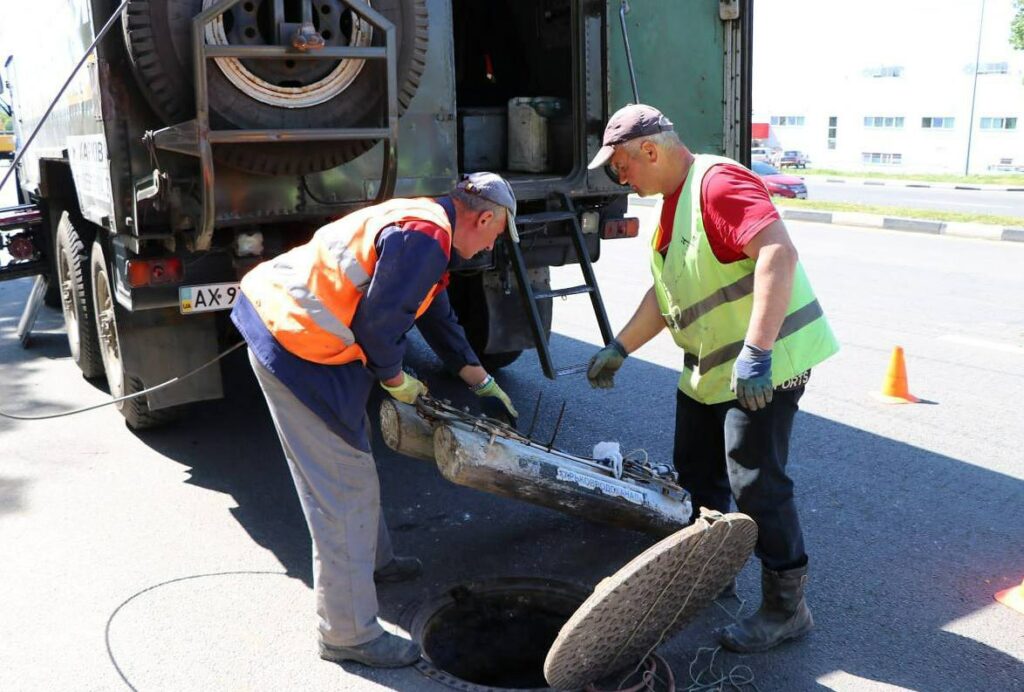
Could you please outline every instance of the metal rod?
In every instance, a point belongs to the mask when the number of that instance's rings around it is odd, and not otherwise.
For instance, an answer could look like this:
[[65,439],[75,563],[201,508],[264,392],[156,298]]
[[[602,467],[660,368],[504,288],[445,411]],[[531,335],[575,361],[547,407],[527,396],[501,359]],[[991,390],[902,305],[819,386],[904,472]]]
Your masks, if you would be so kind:
[[562,404],[555,426],[551,439],[548,445],[549,452],[553,447],[559,431],[563,418],[566,406],[566,401],[563,400]]
[[284,130],[217,130],[209,131],[209,142],[216,144],[266,142],[338,141],[366,139],[378,139],[387,138],[390,133],[388,129],[380,128],[348,128],[346,129],[314,129],[304,130],[300,129]]
[[620,23],[623,37],[628,68],[633,95],[634,99],[634,103],[640,103],[632,56],[629,41],[625,14],[630,11],[628,3],[628,0],[622,0],[619,13],[620,19]]
[[343,59],[387,59],[387,47],[361,46],[349,47],[345,46],[333,47],[326,47],[313,52],[298,51],[290,47],[282,46],[268,46],[254,45],[250,46],[236,45],[211,45],[206,47],[206,54],[208,58],[238,58],[242,59],[261,58],[286,58],[292,60],[318,60],[334,58]]
[[531,439],[541,408],[543,393],[541,390],[538,395],[535,408],[529,428],[526,437]]
[[964,175],[969,175],[969,170],[971,154],[972,138],[974,127],[973,119],[974,117],[979,69],[980,53],[982,40],[985,9],[985,0],[982,0],[978,31],[978,37],[974,69],[970,113],[968,123],[968,137],[967,142]]
[[123,1],[107,21],[83,55],[54,98],[25,143],[10,165],[8,170],[0,184],[0,191],[6,185],[7,181],[24,155],[58,102],[90,54],[117,21],[128,4],[128,0]]

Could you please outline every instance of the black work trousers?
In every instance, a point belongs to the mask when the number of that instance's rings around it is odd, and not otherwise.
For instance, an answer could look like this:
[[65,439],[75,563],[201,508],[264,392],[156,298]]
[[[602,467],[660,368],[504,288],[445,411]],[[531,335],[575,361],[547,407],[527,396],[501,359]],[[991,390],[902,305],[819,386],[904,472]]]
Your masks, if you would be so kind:
[[794,495],[793,483],[786,471],[792,425],[804,387],[785,391],[776,391],[770,404],[757,412],[744,409],[735,400],[715,405],[701,404],[677,390],[674,461],[682,485],[691,495],[695,520],[701,506],[724,512],[730,511],[731,499],[735,499],[738,510],[753,518],[758,527],[757,555],[770,570],[782,570],[803,566],[807,561]]

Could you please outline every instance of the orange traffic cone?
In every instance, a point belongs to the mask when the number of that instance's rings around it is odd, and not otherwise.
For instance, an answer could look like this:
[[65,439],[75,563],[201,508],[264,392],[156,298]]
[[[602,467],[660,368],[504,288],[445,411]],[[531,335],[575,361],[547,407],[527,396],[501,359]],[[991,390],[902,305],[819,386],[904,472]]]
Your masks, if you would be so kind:
[[893,351],[887,373],[880,393],[875,393],[875,397],[884,402],[897,404],[910,403],[917,403],[921,400],[909,393],[907,376],[903,350],[902,346],[896,346]]
[[1019,612],[1024,613],[1024,581],[1019,585],[999,592],[995,594],[995,599],[999,602]]

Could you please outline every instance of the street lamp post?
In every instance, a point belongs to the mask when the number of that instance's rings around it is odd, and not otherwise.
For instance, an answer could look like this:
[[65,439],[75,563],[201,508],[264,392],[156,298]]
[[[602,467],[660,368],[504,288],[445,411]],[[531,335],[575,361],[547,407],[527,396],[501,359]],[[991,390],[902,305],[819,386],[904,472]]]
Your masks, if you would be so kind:
[[969,175],[970,159],[972,139],[977,86],[980,58],[980,51],[982,39],[984,17],[986,0],[981,0],[981,6],[976,53],[976,57],[974,65],[974,70],[970,111],[968,123],[968,133],[964,174],[965,176]]

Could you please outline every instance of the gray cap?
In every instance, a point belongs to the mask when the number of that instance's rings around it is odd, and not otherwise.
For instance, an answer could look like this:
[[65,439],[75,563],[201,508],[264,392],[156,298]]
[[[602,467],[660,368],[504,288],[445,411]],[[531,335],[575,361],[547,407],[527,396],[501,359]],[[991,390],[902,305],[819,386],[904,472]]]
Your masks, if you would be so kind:
[[673,130],[673,123],[657,109],[643,104],[630,104],[620,109],[611,116],[604,131],[602,147],[588,166],[589,170],[598,168],[606,164],[614,152],[614,146],[636,138]]
[[463,176],[463,180],[458,183],[457,188],[461,189],[470,194],[479,196],[506,209],[507,215],[507,228],[510,236],[514,242],[519,242],[519,237],[515,223],[516,209],[516,199],[511,185],[503,178],[495,173],[485,172],[470,173]]

